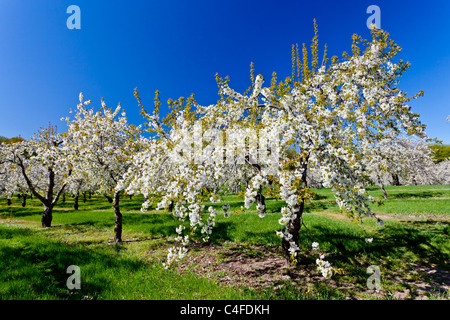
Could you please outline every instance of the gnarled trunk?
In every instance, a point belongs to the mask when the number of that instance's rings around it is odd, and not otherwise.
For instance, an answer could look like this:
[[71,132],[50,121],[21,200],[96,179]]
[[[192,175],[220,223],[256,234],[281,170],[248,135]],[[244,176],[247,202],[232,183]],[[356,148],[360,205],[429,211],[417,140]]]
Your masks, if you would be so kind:
[[41,220],[42,226],[43,228],[50,227],[51,227],[52,218],[52,214],[53,206],[44,204],[44,211]]
[[114,236],[114,241],[117,243],[122,242],[122,215],[120,211],[119,203],[120,199],[120,195],[118,191],[114,193],[113,205],[115,217]]

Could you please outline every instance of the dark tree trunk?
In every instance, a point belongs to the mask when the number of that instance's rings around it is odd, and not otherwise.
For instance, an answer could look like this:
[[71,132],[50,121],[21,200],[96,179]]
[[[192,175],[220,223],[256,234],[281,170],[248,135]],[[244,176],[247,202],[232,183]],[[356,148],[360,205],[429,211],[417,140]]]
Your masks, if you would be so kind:
[[262,187],[261,185],[257,193],[256,197],[256,201],[258,205],[263,206],[264,206],[264,209],[258,212],[261,213],[266,213],[265,201],[265,197],[262,193]]
[[107,199],[109,203],[113,203],[113,198],[109,197],[108,195],[104,195]]
[[83,203],[86,203],[87,199],[86,194],[86,192],[83,192]]
[[132,200],[133,195],[129,195],[129,199]]
[[21,196],[22,200],[22,207],[25,207],[26,206],[27,194],[24,194]]
[[53,207],[51,206],[52,205],[48,206],[44,204],[44,210],[41,221],[42,225],[43,228],[50,227],[51,227],[52,217],[52,211]]
[[65,203],[66,199],[65,197],[65,193],[63,193],[62,196],[62,203]]
[[400,186],[400,184],[398,174],[392,174],[393,184],[395,186]]
[[119,203],[120,199],[120,195],[118,191],[114,193],[114,198],[113,205],[115,217],[114,237],[114,241],[117,243],[122,242],[122,215],[120,211]]
[[90,201],[92,194],[92,193],[90,190],[88,193],[88,198]]
[[168,212],[172,212],[174,207],[174,203],[175,202],[171,201],[168,207]]
[[78,193],[74,195],[74,209],[77,210],[78,210],[79,206],[79,193]]
[[10,206],[12,205],[12,202],[10,198],[8,198],[7,201],[7,205]]

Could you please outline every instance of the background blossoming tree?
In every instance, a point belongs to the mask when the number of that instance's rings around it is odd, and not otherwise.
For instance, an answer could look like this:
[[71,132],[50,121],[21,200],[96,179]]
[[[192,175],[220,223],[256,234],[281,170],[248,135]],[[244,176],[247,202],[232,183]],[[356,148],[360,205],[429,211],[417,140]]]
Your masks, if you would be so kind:
[[[72,162],[72,156],[65,142],[65,134],[57,134],[56,128],[49,125],[48,128],[39,130],[32,139],[7,145],[1,144],[1,156],[0,163],[8,165],[11,172],[20,173],[21,177],[25,182],[32,195],[42,202],[44,209],[41,221],[43,227],[50,227],[52,222],[52,215],[53,209],[69,181],[73,169]],[[12,188],[9,193],[16,192],[19,176],[16,175],[17,178],[16,183],[7,184]]]
[[113,200],[113,205],[115,218],[114,235],[114,242],[122,242],[122,215],[120,211],[120,202],[121,190],[118,186],[130,164],[132,154],[138,149],[134,142],[139,130],[128,123],[125,112],[119,104],[115,110],[106,108],[106,103],[102,100],[102,108],[96,112],[92,109],[87,108],[91,100],[85,101],[81,92],[73,121],[68,116],[66,120],[68,127],[68,145],[75,154],[76,167],[81,173],[76,177],[82,177],[87,183],[95,188],[97,193],[109,195]]
[[393,185],[406,184],[432,184],[441,182],[438,166],[435,162],[434,155],[429,143],[430,139],[420,138],[412,136],[405,136],[393,135],[382,140],[375,144],[363,160],[367,163],[368,173],[373,181],[381,187],[385,199],[389,199],[384,186],[391,181]]

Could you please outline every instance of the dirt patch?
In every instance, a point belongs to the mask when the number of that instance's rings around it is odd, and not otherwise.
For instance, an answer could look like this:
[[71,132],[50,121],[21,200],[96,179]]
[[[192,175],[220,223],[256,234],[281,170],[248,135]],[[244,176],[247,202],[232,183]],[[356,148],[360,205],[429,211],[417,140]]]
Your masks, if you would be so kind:
[[[378,290],[368,290],[364,279],[363,283],[347,270],[334,270],[334,275],[329,279],[325,279],[316,268],[315,263],[316,255],[304,256],[302,261],[296,266],[291,266],[282,255],[278,247],[266,247],[232,244],[233,245],[203,246],[190,251],[186,260],[177,267],[179,271],[188,270],[193,271],[200,276],[217,280],[225,285],[236,286],[246,286],[258,290],[276,289],[289,284],[294,286],[303,294],[310,292],[320,292],[324,287],[336,297],[351,299],[427,299],[432,295],[441,294],[440,298],[449,299],[442,293],[450,291],[450,273],[435,266],[412,266],[420,276],[419,280],[411,280],[402,270],[402,274],[388,275],[382,280],[382,288]],[[383,288],[383,283],[389,283],[389,287],[399,287],[396,289]],[[364,271],[366,267],[360,266]],[[367,274],[367,278],[371,275]]]
[[402,291],[393,292],[393,296],[402,299],[414,298],[415,299],[428,299],[430,295],[438,295],[447,292],[447,300],[448,298],[448,293],[450,289],[450,273],[434,265],[429,266],[425,265],[416,264],[415,267],[416,272],[420,275],[421,281],[416,280],[406,279],[403,277],[396,276],[395,280],[403,284],[408,287]]
[[290,265],[284,257],[278,252],[280,248],[255,246],[233,245],[228,245],[224,246],[206,246],[195,250],[191,250],[183,265],[177,266],[181,270],[186,269],[193,270],[200,275],[212,279],[217,279],[221,282],[228,285],[243,285],[257,289],[262,288],[276,287],[284,284],[288,281],[301,282],[305,285],[305,292],[308,288],[308,282],[314,279],[319,280],[319,274],[314,271],[314,267],[302,265],[294,267]]

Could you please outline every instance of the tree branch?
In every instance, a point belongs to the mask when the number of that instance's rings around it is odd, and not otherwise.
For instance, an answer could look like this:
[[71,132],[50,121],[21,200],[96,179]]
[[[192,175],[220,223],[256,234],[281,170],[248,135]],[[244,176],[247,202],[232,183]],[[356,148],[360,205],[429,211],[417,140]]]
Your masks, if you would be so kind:
[[[67,184],[67,182],[65,182],[61,187],[56,196],[51,205],[54,206],[57,202],[60,196],[63,192]],[[72,173],[72,171],[73,170],[69,169],[68,177],[70,177]]]
[[36,191],[33,185],[26,172],[24,164],[22,160],[18,155],[14,155],[14,157],[18,159],[18,164],[21,169],[22,174],[29,188],[33,195],[37,197],[43,204],[48,205],[48,203],[47,199],[46,199]]

